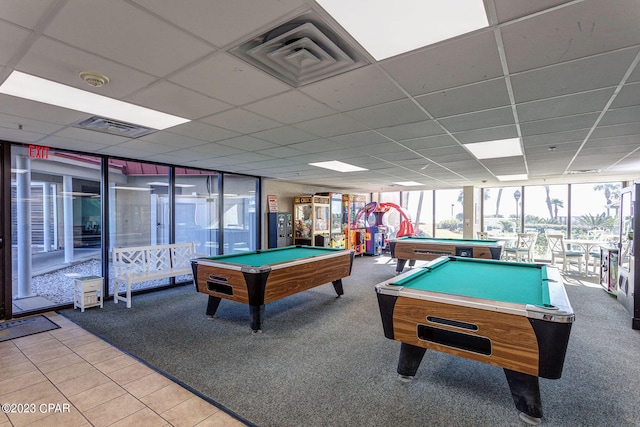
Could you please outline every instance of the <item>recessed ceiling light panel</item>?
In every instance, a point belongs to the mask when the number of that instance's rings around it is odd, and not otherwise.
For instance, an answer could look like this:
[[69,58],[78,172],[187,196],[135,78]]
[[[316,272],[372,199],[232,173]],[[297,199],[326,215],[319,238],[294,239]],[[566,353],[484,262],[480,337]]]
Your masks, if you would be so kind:
[[512,139],[507,139],[464,144],[464,147],[468,149],[477,159],[487,159],[509,157],[522,156],[523,154],[519,138],[510,138]]
[[343,162],[337,161],[328,161],[324,162],[309,163],[309,165],[319,167],[336,171],[341,172],[349,172],[366,171],[367,169],[352,165]]

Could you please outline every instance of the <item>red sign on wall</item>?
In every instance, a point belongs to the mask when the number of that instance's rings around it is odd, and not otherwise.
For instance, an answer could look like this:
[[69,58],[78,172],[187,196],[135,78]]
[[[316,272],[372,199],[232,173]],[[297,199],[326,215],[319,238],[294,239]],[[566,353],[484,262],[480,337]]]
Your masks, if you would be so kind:
[[30,145],[28,146],[29,150],[29,158],[44,159],[48,159],[49,149],[49,147],[42,146],[36,145]]

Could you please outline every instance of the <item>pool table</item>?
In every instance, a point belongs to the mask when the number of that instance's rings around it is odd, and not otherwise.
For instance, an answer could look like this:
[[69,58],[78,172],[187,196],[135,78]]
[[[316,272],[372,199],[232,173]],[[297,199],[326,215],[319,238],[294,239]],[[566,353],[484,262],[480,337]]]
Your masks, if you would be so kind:
[[343,294],[342,278],[350,275],[355,251],[331,248],[304,246],[299,245],[280,248],[208,257],[198,258],[191,261],[194,279],[197,291],[209,295],[206,314],[213,318],[222,299],[228,299],[249,305],[252,332],[262,331],[262,320],[265,304],[279,299],[327,283],[331,281],[338,296]]
[[500,259],[504,243],[505,242],[494,240],[452,239],[442,238],[432,238],[407,236],[390,240],[389,244],[392,258],[397,258],[396,272],[401,273],[407,261],[411,261],[410,265],[414,264],[416,260],[423,260],[430,261],[443,256],[456,256],[489,259]]
[[434,350],[494,365],[503,368],[516,406],[522,419],[532,424],[539,423],[542,413],[538,377],[557,379],[561,376],[572,324],[575,317],[557,268],[543,264],[534,264],[456,257],[441,257],[419,269],[415,269],[375,286],[385,337],[402,342],[397,370],[403,380],[413,378],[427,349]]

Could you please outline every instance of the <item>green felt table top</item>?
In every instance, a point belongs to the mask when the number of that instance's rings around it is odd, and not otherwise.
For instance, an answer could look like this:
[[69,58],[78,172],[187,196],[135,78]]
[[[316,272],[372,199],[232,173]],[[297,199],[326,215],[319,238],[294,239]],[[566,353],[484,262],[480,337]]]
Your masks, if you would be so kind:
[[463,239],[443,238],[412,237],[408,236],[406,237],[395,238],[396,242],[411,242],[428,244],[432,243],[437,244],[443,244],[466,245],[494,245],[498,243],[498,240]]
[[392,284],[408,288],[485,299],[496,301],[546,306],[550,304],[549,290],[546,266],[539,264],[533,264],[464,258],[447,258],[420,270],[416,273],[400,279]]
[[277,264],[307,258],[334,253],[343,250],[335,248],[311,247],[307,246],[291,246],[283,248],[279,248],[250,252],[215,256],[202,259],[208,260],[248,266],[255,267]]

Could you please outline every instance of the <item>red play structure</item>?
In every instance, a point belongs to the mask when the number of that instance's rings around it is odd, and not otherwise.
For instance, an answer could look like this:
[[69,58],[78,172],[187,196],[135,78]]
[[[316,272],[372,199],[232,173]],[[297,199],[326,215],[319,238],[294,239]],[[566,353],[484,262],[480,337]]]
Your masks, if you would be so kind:
[[[354,221],[351,225],[352,232],[359,234],[364,234],[364,239],[354,238],[356,254],[380,255],[387,242],[388,236],[387,226],[384,225],[383,220],[384,215],[392,209],[398,211],[402,218],[396,236],[397,237],[409,236],[414,234],[414,227],[407,212],[402,207],[390,202],[370,202],[363,207],[356,215]],[[370,224],[368,220],[372,214],[375,219],[374,224]],[[359,227],[361,223],[365,223],[365,228]]]

